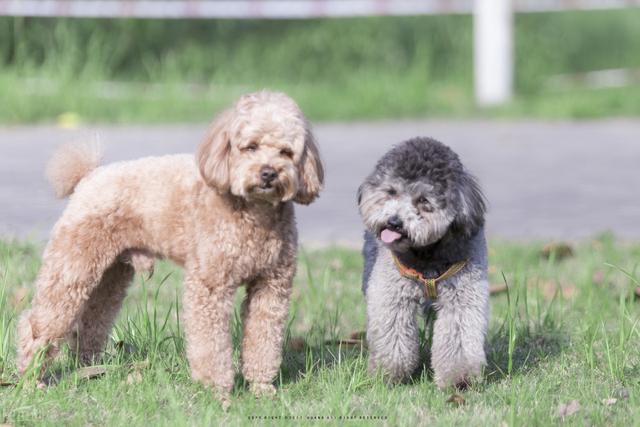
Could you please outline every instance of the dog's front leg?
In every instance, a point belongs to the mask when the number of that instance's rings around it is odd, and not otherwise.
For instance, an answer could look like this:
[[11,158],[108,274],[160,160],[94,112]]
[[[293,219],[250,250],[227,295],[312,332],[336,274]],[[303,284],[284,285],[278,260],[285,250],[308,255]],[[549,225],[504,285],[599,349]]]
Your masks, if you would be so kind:
[[415,296],[417,287],[412,283],[400,278],[394,273],[386,275],[380,274],[374,270],[369,285],[366,296],[367,304],[367,339],[369,354],[369,372],[373,374],[380,370],[387,382],[394,383],[406,381],[417,368],[420,360],[419,347],[419,334],[416,317],[417,303]]
[[184,316],[187,355],[193,379],[201,382],[215,390],[224,406],[228,405],[230,393],[234,383],[234,371],[232,361],[232,341],[230,331],[230,317],[233,306],[233,296],[236,289],[235,285],[222,277],[215,279],[209,277],[205,279],[201,278],[197,275],[188,273],[185,281],[184,308]]
[[439,388],[444,388],[450,385],[464,387],[473,379],[480,376],[486,361],[484,348],[489,316],[489,301],[488,284],[486,280],[474,280],[470,277],[462,277],[452,286],[443,286],[439,288],[440,293],[436,305],[436,317],[433,333],[432,358],[431,362],[434,373],[434,380]]
[[293,276],[295,272],[293,265],[270,271],[268,276],[259,278],[248,287],[247,295],[242,308],[243,331],[242,350],[242,371],[245,378],[251,385],[251,389],[256,396],[275,394],[275,388],[272,384],[277,375],[282,360],[283,342],[288,313],[289,301]]

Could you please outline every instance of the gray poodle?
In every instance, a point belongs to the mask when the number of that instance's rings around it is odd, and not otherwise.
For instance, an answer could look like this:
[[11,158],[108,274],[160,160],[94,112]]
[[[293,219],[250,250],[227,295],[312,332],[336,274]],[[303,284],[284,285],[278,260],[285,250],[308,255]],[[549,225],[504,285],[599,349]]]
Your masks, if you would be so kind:
[[394,383],[406,381],[420,364],[419,337],[416,314],[431,307],[436,311],[431,352],[431,363],[436,384],[441,388],[451,385],[463,387],[480,374],[486,362],[484,345],[489,317],[489,298],[487,276],[487,251],[483,228],[485,208],[484,198],[474,177],[467,172],[454,152],[442,143],[428,138],[414,138],[395,147],[383,156],[358,190],[358,204],[365,226],[363,289],[367,305],[367,337],[369,352],[369,372],[381,371],[387,381]]

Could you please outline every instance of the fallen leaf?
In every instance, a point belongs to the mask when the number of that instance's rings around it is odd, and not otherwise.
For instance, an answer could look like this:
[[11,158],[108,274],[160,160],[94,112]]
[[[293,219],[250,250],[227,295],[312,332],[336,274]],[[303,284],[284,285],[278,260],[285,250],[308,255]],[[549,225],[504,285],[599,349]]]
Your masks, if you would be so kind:
[[338,258],[334,258],[330,263],[330,268],[334,271],[339,271],[343,269],[344,268],[344,264],[342,260]]
[[490,285],[489,290],[490,295],[493,295],[507,291],[508,288],[506,284],[493,284],[495,285]]
[[602,403],[607,406],[611,406],[617,403],[617,399],[615,398],[608,398],[602,400]]
[[560,284],[553,280],[546,280],[548,281],[537,282],[538,285],[542,292],[545,299],[548,300],[552,300],[557,294],[565,299],[571,299],[576,293],[576,288],[575,284],[571,283],[566,283]]
[[595,271],[592,276],[592,280],[594,284],[602,284],[604,281],[605,275],[603,271],[599,270],[597,271]]
[[465,404],[465,398],[460,394],[454,393],[448,398],[446,402],[449,403],[453,404],[455,406],[461,406]]
[[580,410],[580,404],[577,400],[573,400],[567,403],[561,403],[558,407],[557,412],[559,417],[564,421],[565,418],[570,416],[574,414]]
[[141,370],[146,368],[150,366],[149,360],[145,360],[140,362],[135,362],[130,365],[131,368],[135,370]]
[[92,379],[103,375],[107,372],[107,368],[103,366],[90,366],[81,368],[76,371],[77,374],[80,379]]
[[289,341],[288,345],[291,350],[296,351],[304,351],[304,350],[306,346],[306,342],[304,338],[300,337],[294,337],[289,340]]
[[568,243],[564,242],[556,242],[545,245],[541,251],[541,256],[547,259],[554,257],[555,261],[559,261],[574,255],[574,250]]
[[142,379],[142,374],[138,371],[134,371],[130,373],[129,373],[127,377],[126,383],[130,385],[141,381]]
[[366,332],[364,331],[354,331],[356,332],[352,332],[348,338],[356,340],[354,339],[364,340],[366,337]]

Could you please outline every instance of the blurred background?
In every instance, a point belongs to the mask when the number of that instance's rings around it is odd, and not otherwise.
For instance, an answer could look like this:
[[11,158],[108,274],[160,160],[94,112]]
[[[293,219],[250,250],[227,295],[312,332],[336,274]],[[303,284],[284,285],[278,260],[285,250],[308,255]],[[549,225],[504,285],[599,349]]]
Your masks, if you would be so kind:
[[315,126],[328,170],[327,190],[318,203],[299,211],[303,241],[325,243],[357,243],[362,232],[355,205],[355,189],[382,153],[405,138],[417,135],[433,136],[452,146],[481,181],[490,201],[489,231],[492,236],[511,239],[584,238],[609,229],[624,238],[640,238],[640,209],[637,205],[640,145],[640,1],[596,0],[485,1],[423,0],[167,0],[0,0],[0,205],[0,234],[43,238],[65,204],[54,199],[42,176],[47,157],[58,143],[98,133],[106,148],[106,161],[195,149],[213,115],[243,93],[264,88],[285,91],[297,100]]

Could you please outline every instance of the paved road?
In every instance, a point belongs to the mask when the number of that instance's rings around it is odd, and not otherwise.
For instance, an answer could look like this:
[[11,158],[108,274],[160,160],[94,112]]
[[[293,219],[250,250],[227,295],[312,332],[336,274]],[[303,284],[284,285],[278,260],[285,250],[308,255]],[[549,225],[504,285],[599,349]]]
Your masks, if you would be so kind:
[[[640,239],[640,120],[608,120],[592,122],[411,121],[343,124],[317,124],[316,131],[327,170],[326,189],[317,203],[297,209],[301,240],[307,244],[347,243],[359,245],[362,229],[355,205],[356,188],[380,155],[395,143],[416,135],[429,135],[447,143],[459,153],[469,169],[478,176],[490,203],[487,228],[490,236],[508,239],[581,239],[609,229],[624,239]],[[138,158],[142,156],[193,151],[203,134],[207,124],[153,127],[141,126],[100,126],[70,131],[48,126],[0,128],[0,236],[29,237],[44,241],[51,226],[64,207],[64,202],[55,200],[43,176],[45,163],[53,148],[64,141],[84,138],[97,131],[106,148],[106,161]]]

